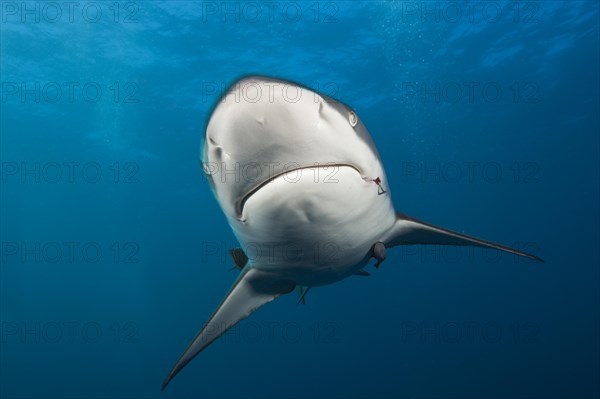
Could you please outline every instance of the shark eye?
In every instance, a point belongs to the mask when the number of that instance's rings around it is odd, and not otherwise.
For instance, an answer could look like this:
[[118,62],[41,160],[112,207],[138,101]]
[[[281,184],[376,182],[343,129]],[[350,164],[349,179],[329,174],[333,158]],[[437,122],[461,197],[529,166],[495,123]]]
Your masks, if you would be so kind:
[[350,109],[348,116],[349,122],[352,127],[354,127],[356,126],[358,122],[358,118],[356,114],[356,113],[351,110]]

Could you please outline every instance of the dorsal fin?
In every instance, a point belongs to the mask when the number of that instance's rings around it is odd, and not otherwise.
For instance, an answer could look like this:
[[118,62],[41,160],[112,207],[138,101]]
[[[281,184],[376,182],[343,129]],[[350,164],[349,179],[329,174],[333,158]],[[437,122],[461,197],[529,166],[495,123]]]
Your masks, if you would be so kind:
[[244,252],[242,248],[237,247],[237,248],[230,249],[229,253],[232,258],[234,262],[236,267],[242,270],[244,267],[248,262],[248,257]]

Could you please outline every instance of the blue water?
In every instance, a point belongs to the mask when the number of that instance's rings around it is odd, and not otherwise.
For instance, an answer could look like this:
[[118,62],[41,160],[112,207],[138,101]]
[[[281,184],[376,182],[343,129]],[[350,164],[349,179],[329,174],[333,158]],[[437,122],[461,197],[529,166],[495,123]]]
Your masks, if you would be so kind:
[[[599,7],[597,2],[494,2],[490,3],[352,2],[125,2],[27,3],[3,1],[1,5],[1,270],[0,398],[157,398],[161,397],[248,398],[385,398],[408,397],[587,398],[600,395],[599,300]],[[259,310],[200,355],[161,393],[161,381],[236,278],[226,251],[237,243],[201,172],[199,151],[206,121],[221,92],[238,77],[252,73],[296,81],[352,105],[368,127],[381,153],[397,210],[446,227],[527,250],[545,259],[543,265],[491,251],[434,247],[393,248],[380,268],[367,267],[372,277],[355,277],[309,292],[306,306],[296,306],[297,296],[290,294]]]

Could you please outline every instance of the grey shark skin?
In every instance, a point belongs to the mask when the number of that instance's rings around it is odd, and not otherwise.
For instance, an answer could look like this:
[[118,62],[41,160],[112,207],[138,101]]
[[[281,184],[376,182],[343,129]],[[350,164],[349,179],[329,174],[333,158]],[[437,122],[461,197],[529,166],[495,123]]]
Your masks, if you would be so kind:
[[163,390],[175,375],[200,352],[234,325],[268,302],[299,287],[302,302],[309,287],[332,284],[354,274],[369,275],[362,268],[374,257],[379,265],[386,257],[386,249],[399,245],[431,244],[444,245],[466,245],[491,248],[542,261],[534,255],[435,226],[394,211],[385,173],[376,148],[366,128],[356,114],[346,105],[291,82],[265,77],[245,77],[233,84],[216,106],[209,120],[201,156],[203,167],[215,196],[244,251],[232,250],[232,257],[241,271],[235,283],[199,333],[179,359],[165,380]]

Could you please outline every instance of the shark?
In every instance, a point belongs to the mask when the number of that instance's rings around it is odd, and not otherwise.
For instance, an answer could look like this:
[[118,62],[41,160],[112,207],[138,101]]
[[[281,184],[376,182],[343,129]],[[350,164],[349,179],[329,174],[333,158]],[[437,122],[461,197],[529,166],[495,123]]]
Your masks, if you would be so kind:
[[355,111],[341,102],[307,87],[290,81],[261,76],[247,76],[236,81],[226,90],[209,117],[201,150],[201,163],[208,182],[241,248],[234,248],[230,253],[241,273],[214,312],[171,369],[162,386],[163,391],[170,382],[191,360],[232,327],[262,306],[285,294],[297,291],[303,304],[309,288],[332,284],[354,275],[369,276],[364,269],[373,259],[377,268],[386,258],[388,248],[405,245],[449,245],[491,248],[540,261],[539,257],[513,248],[434,225],[395,211],[385,170],[371,135]]

